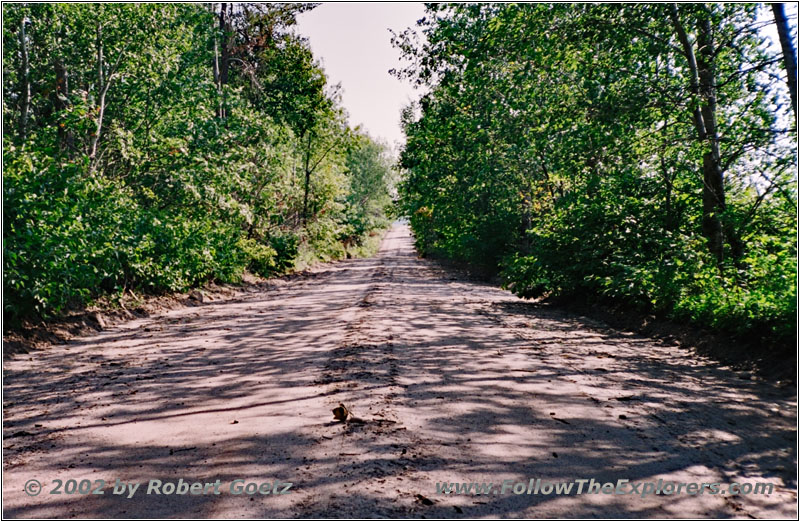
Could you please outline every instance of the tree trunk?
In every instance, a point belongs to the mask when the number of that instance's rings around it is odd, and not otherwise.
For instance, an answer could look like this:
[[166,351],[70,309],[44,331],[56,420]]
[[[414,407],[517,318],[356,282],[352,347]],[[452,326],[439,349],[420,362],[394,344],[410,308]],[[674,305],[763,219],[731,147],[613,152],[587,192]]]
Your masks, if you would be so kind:
[[105,97],[107,90],[107,85],[103,69],[103,62],[104,58],[102,38],[102,24],[97,24],[97,38],[96,42],[97,50],[97,74],[98,88],[99,92],[95,132],[92,137],[89,154],[92,161],[91,170],[94,171],[96,166],[95,162],[98,145],[102,129],[105,104]]
[[697,42],[698,48],[697,60],[700,94],[703,101],[701,108],[709,148],[703,157],[703,176],[704,180],[703,195],[703,229],[709,241],[709,248],[720,264],[723,260],[724,237],[722,223],[722,216],[725,209],[725,193],[719,146],[719,137],[716,119],[716,105],[717,107],[714,58],[715,53],[709,8],[704,6],[702,18],[698,22]]
[[219,48],[216,36],[214,39],[214,50],[213,73],[214,84],[217,92],[217,101],[218,105],[216,113],[218,118],[221,118],[223,113],[222,102],[222,86],[220,82],[219,57]]
[[532,249],[531,241],[529,232],[532,230],[532,190],[529,188],[527,193],[524,196],[524,204],[522,244],[522,253],[528,255],[531,253]]
[[219,80],[222,85],[228,85],[228,75],[230,60],[230,21],[226,17],[226,13],[227,3],[221,3],[219,18],[219,29],[222,34],[223,42],[221,48],[221,56],[219,66]]
[[311,134],[309,131],[308,135],[307,152],[306,150],[304,172],[305,176],[304,185],[303,211],[302,214],[302,223],[305,227],[307,223],[308,215],[308,201],[310,189],[311,168],[310,167],[311,145]]
[[97,68],[99,96],[97,110],[96,129],[92,137],[89,154],[91,160],[90,165],[90,172],[92,173],[96,170],[98,162],[97,152],[102,130],[106,104],[106,97],[110,86],[123,58],[127,48],[127,43],[119,53],[113,65],[106,70],[104,67],[104,52],[102,38],[102,24],[98,24],[97,29]]
[[19,128],[20,139],[25,140],[27,136],[27,129],[29,117],[31,95],[29,59],[27,45],[27,39],[25,29],[26,18],[24,16],[20,23],[19,38],[20,42],[21,64],[21,81],[20,92],[21,98]]
[[674,2],[670,7],[670,16],[690,68],[690,86],[694,100],[693,118],[699,139],[707,148],[703,156],[703,188],[702,195],[703,211],[702,228],[703,234],[707,239],[710,252],[721,266],[724,253],[724,239],[722,221],[722,216],[725,209],[725,194],[719,148],[719,139],[716,121],[716,92],[714,62],[715,51],[708,7],[704,5],[697,29],[697,41],[698,53],[696,54],[685,30],[679,19],[677,6]]
[[664,204],[665,202],[664,215],[664,229],[668,231],[674,230],[673,205],[673,178],[666,164],[665,151],[666,145],[662,144],[659,152],[660,168],[662,177],[664,181],[665,189]]
[[225,3],[221,3],[218,17],[219,23],[219,29],[222,40],[218,58],[215,47],[215,79],[217,83],[220,100],[217,115],[220,118],[226,118],[226,107],[224,101],[224,85],[228,85],[229,77],[230,55],[231,48],[230,41],[231,35],[230,16],[226,16],[226,11],[229,5]]
[[[679,19],[678,14],[677,4],[672,3],[670,13],[672,22],[684,52],[684,57],[687,59],[690,71],[690,90],[693,96],[697,97],[699,94],[699,83],[698,68],[693,48],[686,32]],[[700,140],[706,140],[706,132],[699,103],[694,103],[693,115],[694,123]]]
[[787,83],[789,88],[795,120],[795,127],[797,119],[797,65],[796,52],[791,38],[791,34],[787,19],[784,10],[784,4],[780,3],[771,3],[782,49],[785,68],[787,72]]
[[[667,149],[670,139],[668,132],[668,122],[669,116],[662,111],[662,127],[661,131],[662,137],[659,149],[659,156],[660,170],[664,183],[665,188],[664,203],[664,230],[669,231],[675,230],[676,221],[673,215],[673,198],[675,174],[673,170],[668,167],[667,160]],[[669,60],[660,60],[656,57],[656,64],[657,76],[663,66],[666,71],[667,76],[672,76],[672,72],[669,64]]]
[[[56,83],[56,88],[54,104],[58,113],[61,113],[69,107],[69,75],[68,70],[61,59],[57,59],[55,63]],[[65,127],[63,123],[59,121],[57,129],[60,149],[67,152],[74,149],[74,140],[71,131]]]

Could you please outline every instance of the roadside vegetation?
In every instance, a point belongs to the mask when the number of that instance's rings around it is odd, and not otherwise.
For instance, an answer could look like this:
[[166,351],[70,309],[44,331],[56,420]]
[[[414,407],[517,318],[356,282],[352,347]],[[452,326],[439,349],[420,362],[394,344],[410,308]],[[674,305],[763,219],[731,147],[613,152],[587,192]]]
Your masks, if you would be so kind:
[[[394,74],[423,88],[421,102],[408,107],[404,120],[407,143],[400,162],[408,173],[401,187],[402,203],[422,251],[486,267],[500,274],[509,288],[522,297],[556,296],[619,303],[631,308],[714,329],[768,349],[794,349],[796,339],[797,199],[796,55],[782,6],[757,4],[545,4],[430,4],[418,27],[394,36],[408,63]],[[768,46],[764,37],[767,26],[777,27],[781,39]]]
[[374,236],[387,226],[392,166],[387,147],[349,125],[337,94],[306,43],[293,29],[298,14],[314,7],[310,4],[7,4],[3,6],[3,81],[4,315],[7,325],[59,315],[66,309],[131,290],[147,293],[180,291],[212,281],[238,282],[246,270],[265,277],[317,260],[344,258],[374,247]]

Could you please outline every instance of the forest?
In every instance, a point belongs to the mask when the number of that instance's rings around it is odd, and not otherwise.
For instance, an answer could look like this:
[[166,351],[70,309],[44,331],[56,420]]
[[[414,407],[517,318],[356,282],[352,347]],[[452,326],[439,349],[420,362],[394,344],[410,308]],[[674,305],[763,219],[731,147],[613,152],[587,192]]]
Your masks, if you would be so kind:
[[[407,174],[401,186],[403,212],[410,216],[419,251],[462,261],[499,273],[507,287],[519,296],[590,300],[597,303],[620,303],[637,313],[654,314],[716,331],[770,350],[794,351],[796,338],[797,172],[796,53],[782,4],[655,4],[430,4],[417,29],[394,33],[393,42],[403,53],[406,61],[393,74],[420,87],[425,94],[403,114],[407,142],[400,161]],[[767,42],[764,27],[777,27],[780,41]]]
[[3,5],[3,201],[4,316],[7,325],[54,316],[104,297],[114,300],[132,292],[147,294],[180,291],[211,281],[238,282],[245,271],[262,276],[281,274],[314,261],[364,255],[376,249],[380,231],[386,227],[394,170],[387,146],[348,124],[337,85],[331,85],[305,39],[294,32],[297,16],[317,4],[16,4]]

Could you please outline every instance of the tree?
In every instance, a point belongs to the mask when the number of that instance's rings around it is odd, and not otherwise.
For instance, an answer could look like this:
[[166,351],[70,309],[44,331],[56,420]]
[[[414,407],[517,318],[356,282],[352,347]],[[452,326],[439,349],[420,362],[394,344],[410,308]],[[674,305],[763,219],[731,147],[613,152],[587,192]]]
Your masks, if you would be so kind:
[[784,10],[784,4],[780,3],[772,3],[771,6],[773,11],[783,55],[784,66],[787,73],[787,84],[789,88],[795,119],[797,119],[797,65],[796,52],[791,38],[791,34],[786,16]]
[[698,52],[696,53],[679,16],[677,4],[673,3],[670,6],[670,16],[689,68],[690,93],[697,99],[691,101],[690,105],[693,109],[693,117],[698,139],[707,149],[703,154],[703,231],[709,243],[709,249],[720,264],[723,259],[723,229],[721,216],[725,213],[725,193],[719,146],[720,138],[717,126],[717,107],[715,49],[711,27],[711,8],[705,5],[699,6],[696,18],[697,30],[696,43]]
[[357,238],[362,237],[368,231],[385,225],[386,208],[391,202],[390,192],[394,182],[393,162],[386,144],[375,140],[366,134],[357,133],[353,136],[346,155],[346,164],[349,175],[350,190],[346,198],[349,209],[352,215],[349,220],[353,227],[353,235]]

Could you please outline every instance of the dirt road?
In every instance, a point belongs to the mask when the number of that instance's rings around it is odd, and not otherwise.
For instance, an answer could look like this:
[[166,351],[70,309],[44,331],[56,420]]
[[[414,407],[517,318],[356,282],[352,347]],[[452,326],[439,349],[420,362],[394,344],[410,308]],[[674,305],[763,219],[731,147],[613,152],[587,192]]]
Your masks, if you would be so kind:
[[[457,279],[415,256],[407,227],[397,224],[388,234],[376,258],[323,265],[302,278],[276,282],[268,289],[120,325],[96,335],[5,362],[3,508],[5,517],[430,517],[796,517],[796,397],[790,391],[717,366],[684,350],[519,299],[498,288]],[[512,484],[533,479],[555,482],[580,480],[722,483],[720,494],[672,495],[530,494],[450,495],[437,493],[436,482]],[[219,494],[183,495],[147,494],[148,481],[220,483]],[[285,495],[233,494],[229,485],[239,478],[248,483],[293,483]],[[69,479],[105,482],[104,494],[50,494],[61,480],[63,493]],[[731,483],[773,483],[770,495],[732,495],[724,489]],[[343,401],[364,423],[332,423],[331,409]],[[115,480],[142,484],[131,497],[112,494]],[[42,483],[42,493],[30,497],[23,488],[31,478]]]

